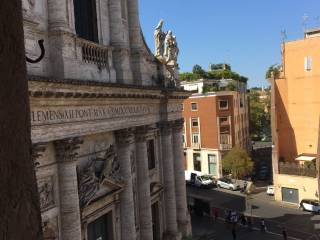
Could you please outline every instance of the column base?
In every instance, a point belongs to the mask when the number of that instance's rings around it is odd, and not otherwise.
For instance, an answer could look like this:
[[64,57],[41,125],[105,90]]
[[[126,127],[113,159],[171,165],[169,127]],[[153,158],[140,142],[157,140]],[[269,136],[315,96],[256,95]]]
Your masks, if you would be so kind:
[[181,240],[182,238],[182,234],[179,232],[165,232],[164,235],[163,240]]
[[178,221],[178,227],[179,231],[183,234],[181,235],[185,237],[189,236],[192,236],[192,231],[191,222],[189,221]]

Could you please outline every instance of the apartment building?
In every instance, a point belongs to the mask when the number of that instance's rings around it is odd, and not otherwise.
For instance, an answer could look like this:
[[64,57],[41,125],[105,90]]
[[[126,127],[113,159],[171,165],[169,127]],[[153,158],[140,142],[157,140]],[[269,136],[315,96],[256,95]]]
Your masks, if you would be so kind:
[[303,39],[287,42],[282,44],[282,68],[279,76],[271,80],[272,100],[271,106],[272,120],[273,150],[273,171],[275,190],[275,200],[298,204],[303,198],[315,199],[319,199],[319,175],[317,170],[319,149],[319,128],[320,106],[320,96],[318,92],[320,88],[320,29],[306,31]]
[[183,105],[184,129],[185,169],[190,170],[198,171],[218,177],[222,176],[222,167],[221,160],[226,153],[236,145],[247,150],[250,144],[249,131],[248,101],[245,92],[233,91],[219,91],[221,92],[196,93],[184,101]]

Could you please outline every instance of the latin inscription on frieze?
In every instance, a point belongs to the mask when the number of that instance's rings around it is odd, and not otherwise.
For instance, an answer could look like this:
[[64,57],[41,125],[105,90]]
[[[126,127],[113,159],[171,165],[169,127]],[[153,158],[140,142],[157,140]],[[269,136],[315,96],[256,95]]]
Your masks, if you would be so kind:
[[103,106],[73,107],[49,107],[46,109],[40,109],[32,108],[31,113],[31,120],[32,126],[39,126],[43,125],[63,123],[70,122],[91,121],[98,120],[102,120],[112,118],[130,117],[149,114],[158,112],[156,106],[144,105],[116,105],[114,106]]

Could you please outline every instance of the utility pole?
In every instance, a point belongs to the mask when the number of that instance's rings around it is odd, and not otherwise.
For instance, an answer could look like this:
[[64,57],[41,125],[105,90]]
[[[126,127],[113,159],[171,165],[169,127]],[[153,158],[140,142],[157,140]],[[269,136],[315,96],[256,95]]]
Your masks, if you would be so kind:
[[1,85],[0,90],[0,196],[0,239],[5,240],[42,240],[41,220],[38,193],[33,163],[30,152],[31,148],[30,118],[28,88],[26,77],[26,62],[24,44],[23,26],[21,0],[11,0],[7,1],[0,1],[0,81]]

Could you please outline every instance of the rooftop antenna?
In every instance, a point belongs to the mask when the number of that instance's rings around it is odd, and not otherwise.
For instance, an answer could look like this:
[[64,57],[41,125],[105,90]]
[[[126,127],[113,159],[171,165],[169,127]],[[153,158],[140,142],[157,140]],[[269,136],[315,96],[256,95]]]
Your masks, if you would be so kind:
[[281,30],[281,38],[283,44],[287,39],[287,34],[285,29]]
[[303,23],[302,21],[303,29],[305,31],[307,27],[307,23],[309,19],[309,16],[306,14],[304,14],[302,18],[303,18]]

